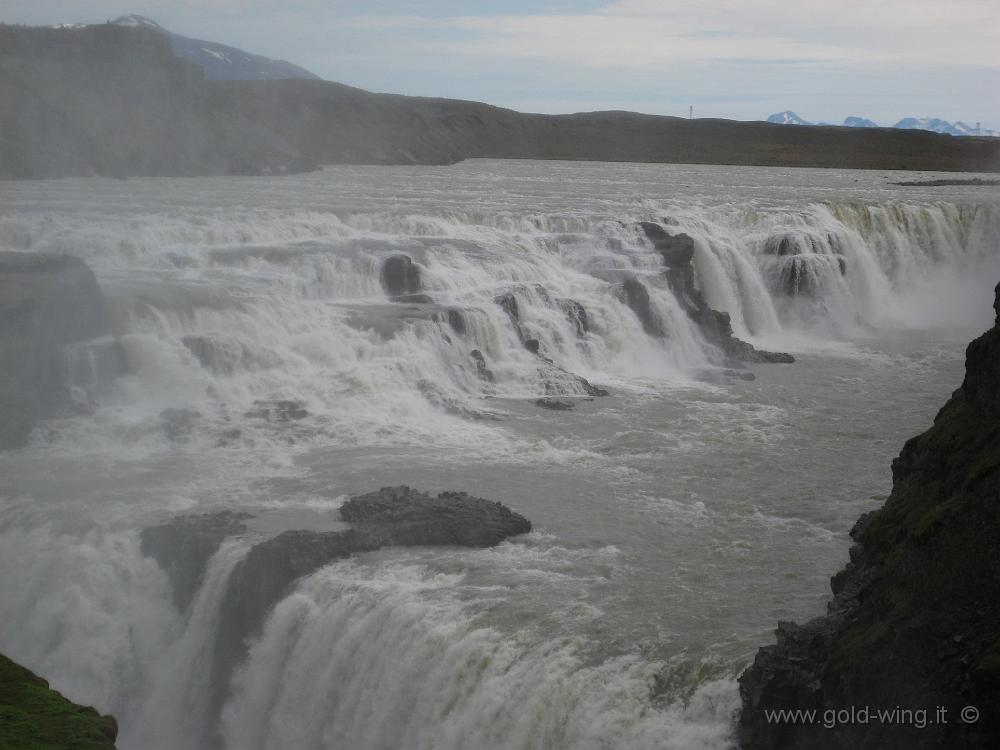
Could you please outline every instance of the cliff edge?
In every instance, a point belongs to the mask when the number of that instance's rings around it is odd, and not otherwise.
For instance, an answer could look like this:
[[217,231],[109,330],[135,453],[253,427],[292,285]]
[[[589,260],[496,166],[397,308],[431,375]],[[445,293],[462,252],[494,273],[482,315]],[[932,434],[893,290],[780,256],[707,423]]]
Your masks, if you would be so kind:
[[861,517],[851,532],[854,542],[848,566],[832,578],[833,597],[826,615],[803,625],[779,623],[776,645],[763,647],[739,680],[743,706],[738,732],[741,748],[1000,748],[1000,284],[995,305],[999,322],[967,348],[965,381],[938,414],[931,429],[907,442],[893,465],[893,489],[883,508]]
[[118,728],[114,718],[100,714],[93,708],[76,705],[49,687],[48,682],[0,654],[0,748],[15,750],[114,750]]

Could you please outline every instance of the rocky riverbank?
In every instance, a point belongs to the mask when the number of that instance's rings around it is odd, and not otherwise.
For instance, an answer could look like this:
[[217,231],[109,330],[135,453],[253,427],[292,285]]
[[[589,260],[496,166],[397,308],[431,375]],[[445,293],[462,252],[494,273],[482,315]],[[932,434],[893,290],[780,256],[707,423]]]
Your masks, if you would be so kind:
[[[791,748],[1000,748],[1000,285],[995,306],[999,322],[968,346],[965,381],[943,408],[928,431],[908,441],[893,465],[893,490],[883,507],[860,518],[851,533],[855,543],[848,566],[832,578],[833,597],[826,615],[803,625],[779,623],[776,645],[764,647],[740,679],[743,708],[738,730],[740,746],[752,750]],[[775,710],[815,712],[805,716],[775,716]]]
[[0,654],[0,747],[4,750],[114,750],[118,729],[114,718],[99,714],[94,708],[76,705],[49,687],[48,682]]

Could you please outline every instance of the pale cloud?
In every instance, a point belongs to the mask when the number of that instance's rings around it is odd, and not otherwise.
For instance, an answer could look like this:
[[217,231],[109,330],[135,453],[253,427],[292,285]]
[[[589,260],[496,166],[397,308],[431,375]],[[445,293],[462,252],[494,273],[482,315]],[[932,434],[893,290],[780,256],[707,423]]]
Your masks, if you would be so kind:
[[838,121],[848,114],[866,115],[887,124],[907,115],[934,115],[1000,126],[1000,0],[587,0],[265,0],[0,0],[0,20],[27,23],[98,21],[132,12],[150,16],[171,30],[294,61],[327,78],[374,90],[483,100],[504,106],[550,112],[614,108],[680,115],[693,103],[698,114],[752,119],[790,107],[809,119]]
[[[596,68],[647,68],[668,65],[673,62],[722,59],[755,60],[828,60],[857,67],[928,65],[991,68],[1000,67],[995,51],[1000,48],[1000,2],[971,0],[887,0],[877,3],[846,0],[836,3],[807,0],[792,3],[769,0],[718,0],[714,3],[652,0],[621,0],[587,13],[463,15],[442,18],[360,15],[347,21],[357,28],[388,29],[414,33],[413,48],[426,52],[430,45],[442,53],[546,61]],[[430,30],[464,32],[461,38],[422,40],[420,36]]]

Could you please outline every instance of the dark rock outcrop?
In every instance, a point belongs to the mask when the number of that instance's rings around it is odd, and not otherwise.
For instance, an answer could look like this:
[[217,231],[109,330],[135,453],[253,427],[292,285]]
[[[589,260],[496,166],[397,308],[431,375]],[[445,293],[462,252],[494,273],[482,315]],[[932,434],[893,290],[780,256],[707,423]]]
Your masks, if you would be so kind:
[[563,399],[557,399],[546,397],[535,400],[535,405],[541,408],[558,411],[565,411],[572,410],[575,406],[575,402]]
[[391,301],[406,304],[433,304],[434,300],[430,295],[418,293],[416,294],[404,294],[390,297]]
[[658,338],[664,338],[667,334],[662,322],[652,307],[648,291],[643,283],[634,277],[629,277],[623,280],[617,291],[623,303],[627,305],[635,314],[641,323],[647,335]]
[[25,253],[0,252],[0,450],[23,446],[38,419],[55,415],[69,403],[65,346],[108,334],[109,325],[105,302],[92,271],[80,260],[72,257]]
[[[245,656],[249,638],[259,633],[271,608],[292,588],[294,582],[339,559],[388,546],[440,545],[474,547],[492,547],[510,537],[532,531],[530,521],[503,505],[459,492],[444,492],[435,497],[401,485],[350,498],[342,507],[339,515],[351,528],[337,531],[290,530],[255,544],[231,572],[221,608],[212,666],[209,715],[217,717],[227,695],[232,672]],[[226,511],[219,513],[179,517],[141,532],[142,552],[155,559],[171,578],[175,603],[183,610],[191,604],[203,579],[208,561],[227,537],[246,534],[249,514]]]
[[[825,615],[802,626],[781,622],[775,645],[762,648],[739,680],[743,706],[739,727],[740,746],[750,749],[815,748],[819,750],[849,748],[1000,748],[1000,299],[1000,285],[995,305],[999,323],[967,347],[965,381],[941,410],[928,431],[908,441],[893,464],[893,489],[883,508],[863,516],[851,531],[854,542],[848,565],[831,579],[833,598]],[[912,712],[899,720],[837,721],[836,710],[904,710]],[[776,709],[817,711],[816,722],[768,721],[767,712]]]
[[579,337],[584,337],[589,330],[589,320],[586,310],[582,304],[575,300],[571,299],[558,299],[556,301],[574,327]]
[[[227,639],[237,633],[237,642],[258,631],[267,612],[294,581],[337,559],[387,546],[442,545],[491,547],[511,536],[530,532],[531,523],[499,503],[456,492],[445,492],[435,497],[404,486],[389,487],[347,500],[340,510],[342,520],[353,525],[346,531],[288,531],[254,546],[232,574],[223,615],[230,627],[224,628]],[[219,520],[218,525],[241,521],[242,517]]]
[[500,421],[503,417],[502,413],[493,410],[474,407],[458,393],[449,390],[427,379],[420,379],[416,384],[419,391],[433,406],[455,416],[470,420]]
[[529,532],[532,526],[526,519],[497,502],[492,502],[460,492],[442,492],[436,498],[404,486],[383,488],[379,491],[352,498],[343,505],[340,511],[341,518],[350,524],[377,526],[385,538],[384,544],[401,545],[452,545],[474,547],[488,547],[497,545],[508,537]]
[[[639,224],[652,246],[663,256],[665,277],[671,290],[681,306],[698,327],[706,340],[721,350],[724,364],[735,366],[746,363],[792,363],[795,359],[789,354],[757,350],[750,344],[734,336],[729,314],[711,308],[696,283],[693,263],[694,253],[694,240],[687,234],[671,234],[659,223],[646,221]],[[630,278],[623,282],[621,290],[623,301],[639,316],[647,335],[663,337],[668,333],[659,319],[651,310],[648,292],[638,279]]]
[[247,533],[246,521],[251,518],[252,514],[227,511],[209,514],[178,516],[163,524],[145,529],[141,532],[141,549],[144,555],[152,557],[167,574],[171,581],[174,603],[182,611],[187,609],[201,585],[208,561],[226,538]]
[[828,274],[837,273],[841,276],[846,275],[848,265],[846,256],[842,253],[840,239],[832,234],[821,236],[788,232],[781,232],[768,237],[764,243],[762,250],[769,264],[769,283],[774,293],[792,297],[812,295],[818,290],[821,278]]
[[500,306],[507,314],[515,325],[519,324],[520,319],[518,303],[516,297],[511,293],[504,293],[494,298],[494,302]]
[[447,316],[448,324],[457,335],[464,335],[467,331],[467,327],[465,319],[461,310],[452,308],[447,311]]
[[389,257],[383,262],[381,270],[381,282],[386,292],[392,297],[400,297],[404,295],[409,295],[419,292],[421,287],[419,267],[415,265],[408,255],[398,254]]
[[471,357],[475,363],[477,375],[482,380],[489,383],[495,383],[495,375],[488,367],[484,356],[480,350],[475,349],[470,352]]
[[74,704],[59,693],[51,689],[47,681],[0,654],[0,748],[7,750],[114,750],[118,729],[115,718],[101,714],[93,708]]
[[667,232],[663,226],[654,222],[640,222],[640,226],[655,249],[660,253],[667,268],[680,268],[688,266],[692,262],[694,255],[694,239],[684,233],[673,235]]

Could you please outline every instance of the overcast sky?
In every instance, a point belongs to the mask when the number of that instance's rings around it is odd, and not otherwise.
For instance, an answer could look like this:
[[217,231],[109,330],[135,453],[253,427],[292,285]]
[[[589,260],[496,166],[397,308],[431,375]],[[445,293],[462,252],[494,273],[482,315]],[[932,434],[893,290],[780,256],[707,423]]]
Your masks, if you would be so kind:
[[321,76],[371,90],[473,99],[527,111],[556,112],[620,109],[685,116],[692,105],[696,116],[759,119],[788,108],[811,121],[841,122],[846,115],[865,116],[887,125],[905,116],[935,116],[1000,129],[1000,0],[568,0],[562,1],[498,0],[368,0],[0,0],[0,20],[11,23],[100,22],[129,12],[149,16],[172,31],[295,62]]

